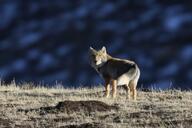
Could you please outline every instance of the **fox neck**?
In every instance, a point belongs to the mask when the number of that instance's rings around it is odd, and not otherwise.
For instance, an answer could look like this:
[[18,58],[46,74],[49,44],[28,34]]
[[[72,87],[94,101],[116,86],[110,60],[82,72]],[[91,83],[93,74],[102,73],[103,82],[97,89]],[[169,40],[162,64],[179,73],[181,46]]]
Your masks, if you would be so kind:
[[96,71],[99,72],[99,71],[104,64],[113,57],[109,56],[111,55],[107,55],[107,60],[106,61],[101,63],[101,64],[95,66]]

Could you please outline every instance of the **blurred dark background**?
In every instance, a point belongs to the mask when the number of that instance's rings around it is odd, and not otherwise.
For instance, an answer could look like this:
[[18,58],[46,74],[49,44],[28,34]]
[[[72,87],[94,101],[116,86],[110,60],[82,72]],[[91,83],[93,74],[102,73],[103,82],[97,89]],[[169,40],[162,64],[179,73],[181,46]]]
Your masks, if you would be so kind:
[[2,0],[0,3],[0,73],[1,81],[8,83],[14,79],[17,83],[24,82],[30,82],[39,83],[52,86],[56,83],[60,83],[64,86],[76,87],[81,86],[93,86],[103,82],[98,75],[91,67],[88,62],[87,54],[90,46],[98,49],[105,45],[112,56],[130,59],[137,62],[141,70],[141,78],[138,86],[146,88],[159,88],[163,89],[170,88],[176,88],[187,89],[192,88],[192,2],[188,1],[174,0],[112,0],[110,1],[96,0],[9,0]]

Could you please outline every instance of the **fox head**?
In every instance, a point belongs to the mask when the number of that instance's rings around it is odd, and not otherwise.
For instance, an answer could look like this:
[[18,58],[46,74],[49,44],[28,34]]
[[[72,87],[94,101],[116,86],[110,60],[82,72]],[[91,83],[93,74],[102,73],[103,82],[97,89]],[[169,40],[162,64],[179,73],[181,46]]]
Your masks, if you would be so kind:
[[90,46],[89,52],[89,56],[91,65],[94,67],[99,67],[103,65],[107,60],[108,59],[108,55],[105,47],[103,45],[102,49],[98,50],[99,51],[96,50],[91,47]]

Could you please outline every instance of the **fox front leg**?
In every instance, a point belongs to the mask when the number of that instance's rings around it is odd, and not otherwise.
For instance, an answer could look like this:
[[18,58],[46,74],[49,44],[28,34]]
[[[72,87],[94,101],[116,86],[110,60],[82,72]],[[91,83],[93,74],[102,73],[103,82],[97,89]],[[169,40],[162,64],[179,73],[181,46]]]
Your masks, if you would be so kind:
[[110,93],[110,79],[107,79],[106,77],[105,82],[105,97],[108,98]]
[[117,81],[116,80],[112,80],[112,97],[115,98],[116,98],[116,95],[117,91],[116,93],[117,89]]

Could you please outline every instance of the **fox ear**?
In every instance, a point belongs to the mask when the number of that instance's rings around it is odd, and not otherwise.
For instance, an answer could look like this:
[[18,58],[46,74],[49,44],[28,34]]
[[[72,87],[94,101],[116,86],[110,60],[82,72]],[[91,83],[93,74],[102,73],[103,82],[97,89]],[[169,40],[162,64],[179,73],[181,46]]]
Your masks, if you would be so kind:
[[107,53],[105,45],[104,47],[103,45],[102,49],[101,49],[103,53]]
[[89,50],[91,53],[95,53],[97,51],[93,48],[91,46]]
[[94,50],[93,49],[90,45],[90,50]]

